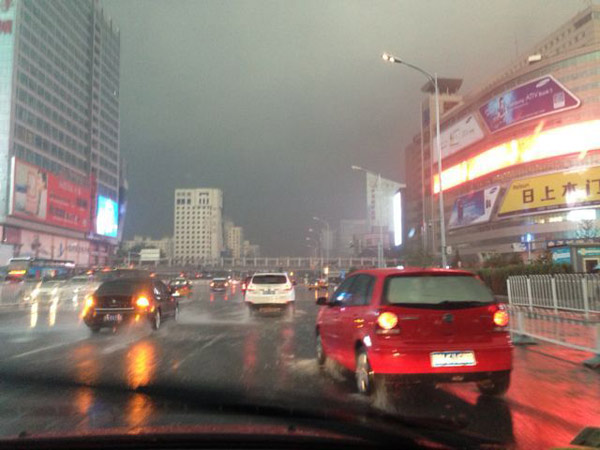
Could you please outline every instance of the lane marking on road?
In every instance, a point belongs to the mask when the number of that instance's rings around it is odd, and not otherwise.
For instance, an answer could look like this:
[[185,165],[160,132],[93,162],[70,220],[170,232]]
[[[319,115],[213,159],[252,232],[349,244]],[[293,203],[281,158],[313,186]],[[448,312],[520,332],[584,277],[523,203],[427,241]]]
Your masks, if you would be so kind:
[[21,358],[42,352],[53,349],[58,348],[77,343],[85,339],[79,339],[75,341],[60,343],[51,345],[44,347],[39,348],[26,352],[14,355],[7,358],[8,360],[13,359],[17,359]]
[[173,366],[174,369],[178,369],[182,364],[188,360],[197,353],[201,352],[209,347],[222,340],[223,340],[224,336],[225,335],[221,334],[217,335],[207,342],[201,346],[193,349],[188,355],[181,359],[176,362]]

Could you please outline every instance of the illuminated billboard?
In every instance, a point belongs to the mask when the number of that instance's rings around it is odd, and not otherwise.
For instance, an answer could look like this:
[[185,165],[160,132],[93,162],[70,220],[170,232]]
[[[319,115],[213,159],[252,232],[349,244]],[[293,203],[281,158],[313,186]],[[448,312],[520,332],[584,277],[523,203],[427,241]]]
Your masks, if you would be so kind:
[[[484,135],[483,131],[475,118],[474,114],[470,114],[459,121],[441,131],[440,137],[442,160],[451,155],[483,139]],[[433,151],[433,159],[436,163],[438,158],[437,151]],[[437,135],[434,138],[434,150],[437,145]]]
[[487,222],[489,221],[500,190],[498,186],[475,191],[457,198],[453,206],[448,225],[449,229],[453,229]]
[[12,192],[10,213],[14,216],[80,231],[89,231],[90,203],[90,188],[73,183],[39,167],[26,163],[13,157],[12,162]]
[[498,214],[499,217],[519,215],[600,204],[600,166],[590,168],[567,173],[563,172],[527,178],[513,181],[505,195]]
[[118,234],[118,207],[117,202],[107,197],[98,194],[97,200],[96,217],[96,233],[103,236],[116,238]]
[[403,235],[402,212],[402,198],[401,191],[399,191],[394,194],[392,202],[393,206],[393,215],[394,245],[398,246],[402,245],[403,241]]
[[495,97],[481,107],[479,111],[490,131],[495,132],[519,123],[555,113],[578,107],[581,101],[549,74],[518,86]]
[[[446,190],[502,169],[517,165],[553,157],[579,153],[584,157],[586,152],[600,149],[600,120],[593,120],[559,127],[544,131],[537,131],[532,135],[512,140],[501,144],[467,159],[442,171],[443,190]],[[433,180],[433,193],[439,193],[439,178],[436,173]]]

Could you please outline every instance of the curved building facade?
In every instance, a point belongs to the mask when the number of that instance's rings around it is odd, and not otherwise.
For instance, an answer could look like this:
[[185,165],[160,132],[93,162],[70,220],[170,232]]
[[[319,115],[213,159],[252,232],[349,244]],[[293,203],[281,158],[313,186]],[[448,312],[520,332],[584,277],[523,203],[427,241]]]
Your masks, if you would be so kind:
[[[467,263],[482,261],[491,254],[519,254],[525,259],[550,249],[556,262],[569,262],[569,245],[589,245],[587,267],[600,262],[600,249],[595,256],[593,243],[600,240],[600,101],[600,9],[592,7],[581,12],[539,44],[525,57],[520,59],[502,75],[479,91],[460,99],[459,103],[443,114],[441,128],[442,164],[442,183],[448,254]],[[406,148],[406,166],[422,169],[407,171],[406,229],[410,231],[409,245],[413,250],[421,246],[431,253],[439,253],[439,230],[438,197],[440,188],[435,151],[434,117],[428,115],[434,104],[430,98],[424,108],[424,131]],[[442,91],[442,112],[445,96]]]

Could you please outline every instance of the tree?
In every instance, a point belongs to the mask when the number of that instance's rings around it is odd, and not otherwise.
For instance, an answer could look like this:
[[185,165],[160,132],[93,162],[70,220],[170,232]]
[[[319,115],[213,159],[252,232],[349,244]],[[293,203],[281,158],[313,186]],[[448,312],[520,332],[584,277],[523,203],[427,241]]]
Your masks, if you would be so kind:
[[576,237],[579,239],[587,239],[596,238],[600,236],[600,230],[596,226],[596,220],[581,220],[578,225],[578,229],[576,231]]

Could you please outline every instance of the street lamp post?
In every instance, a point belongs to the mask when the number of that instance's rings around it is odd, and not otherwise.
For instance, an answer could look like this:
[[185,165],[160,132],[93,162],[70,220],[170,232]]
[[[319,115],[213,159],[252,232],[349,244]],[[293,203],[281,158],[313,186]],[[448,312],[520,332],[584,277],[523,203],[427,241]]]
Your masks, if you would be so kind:
[[437,164],[439,184],[439,190],[438,197],[439,203],[441,259],[442,267],[447,267],[446,246],[445,219],[444,216],[444,202],[442,182],[442,156],[440,134],[440,117],[439,94],[439,88],[438,84],[437,73],[433,75],[417,66],[413,65],[385,52],[382,57],[386,62],[402,64],[419,72],[425,76],[434,85],[435,93],[436,136],[436,151],[438,160]]
[[315,216],[313,219],[314,220],[321,223],[325,225],[327,234],[327,239],[325,249],[325,257],[328,265],[330,254],[330,246],[331,242],[330,227],[329,223],[325,220]]
[[[382,209],[383,199],[381,182],[382,178],[380,173],[376,174],[368,170],[356,165],[351,165],[352,170],[361,171],[373,175],[377,176],[377,195],[378,211],[377,213],[380,221],[379,226],[378,252],[377,256],[379,268],[385,267],[384,257],[383,240],[383,223],[382,225],[383,214]],[[404,188],[407,186],[399,182],[400,188]]]

